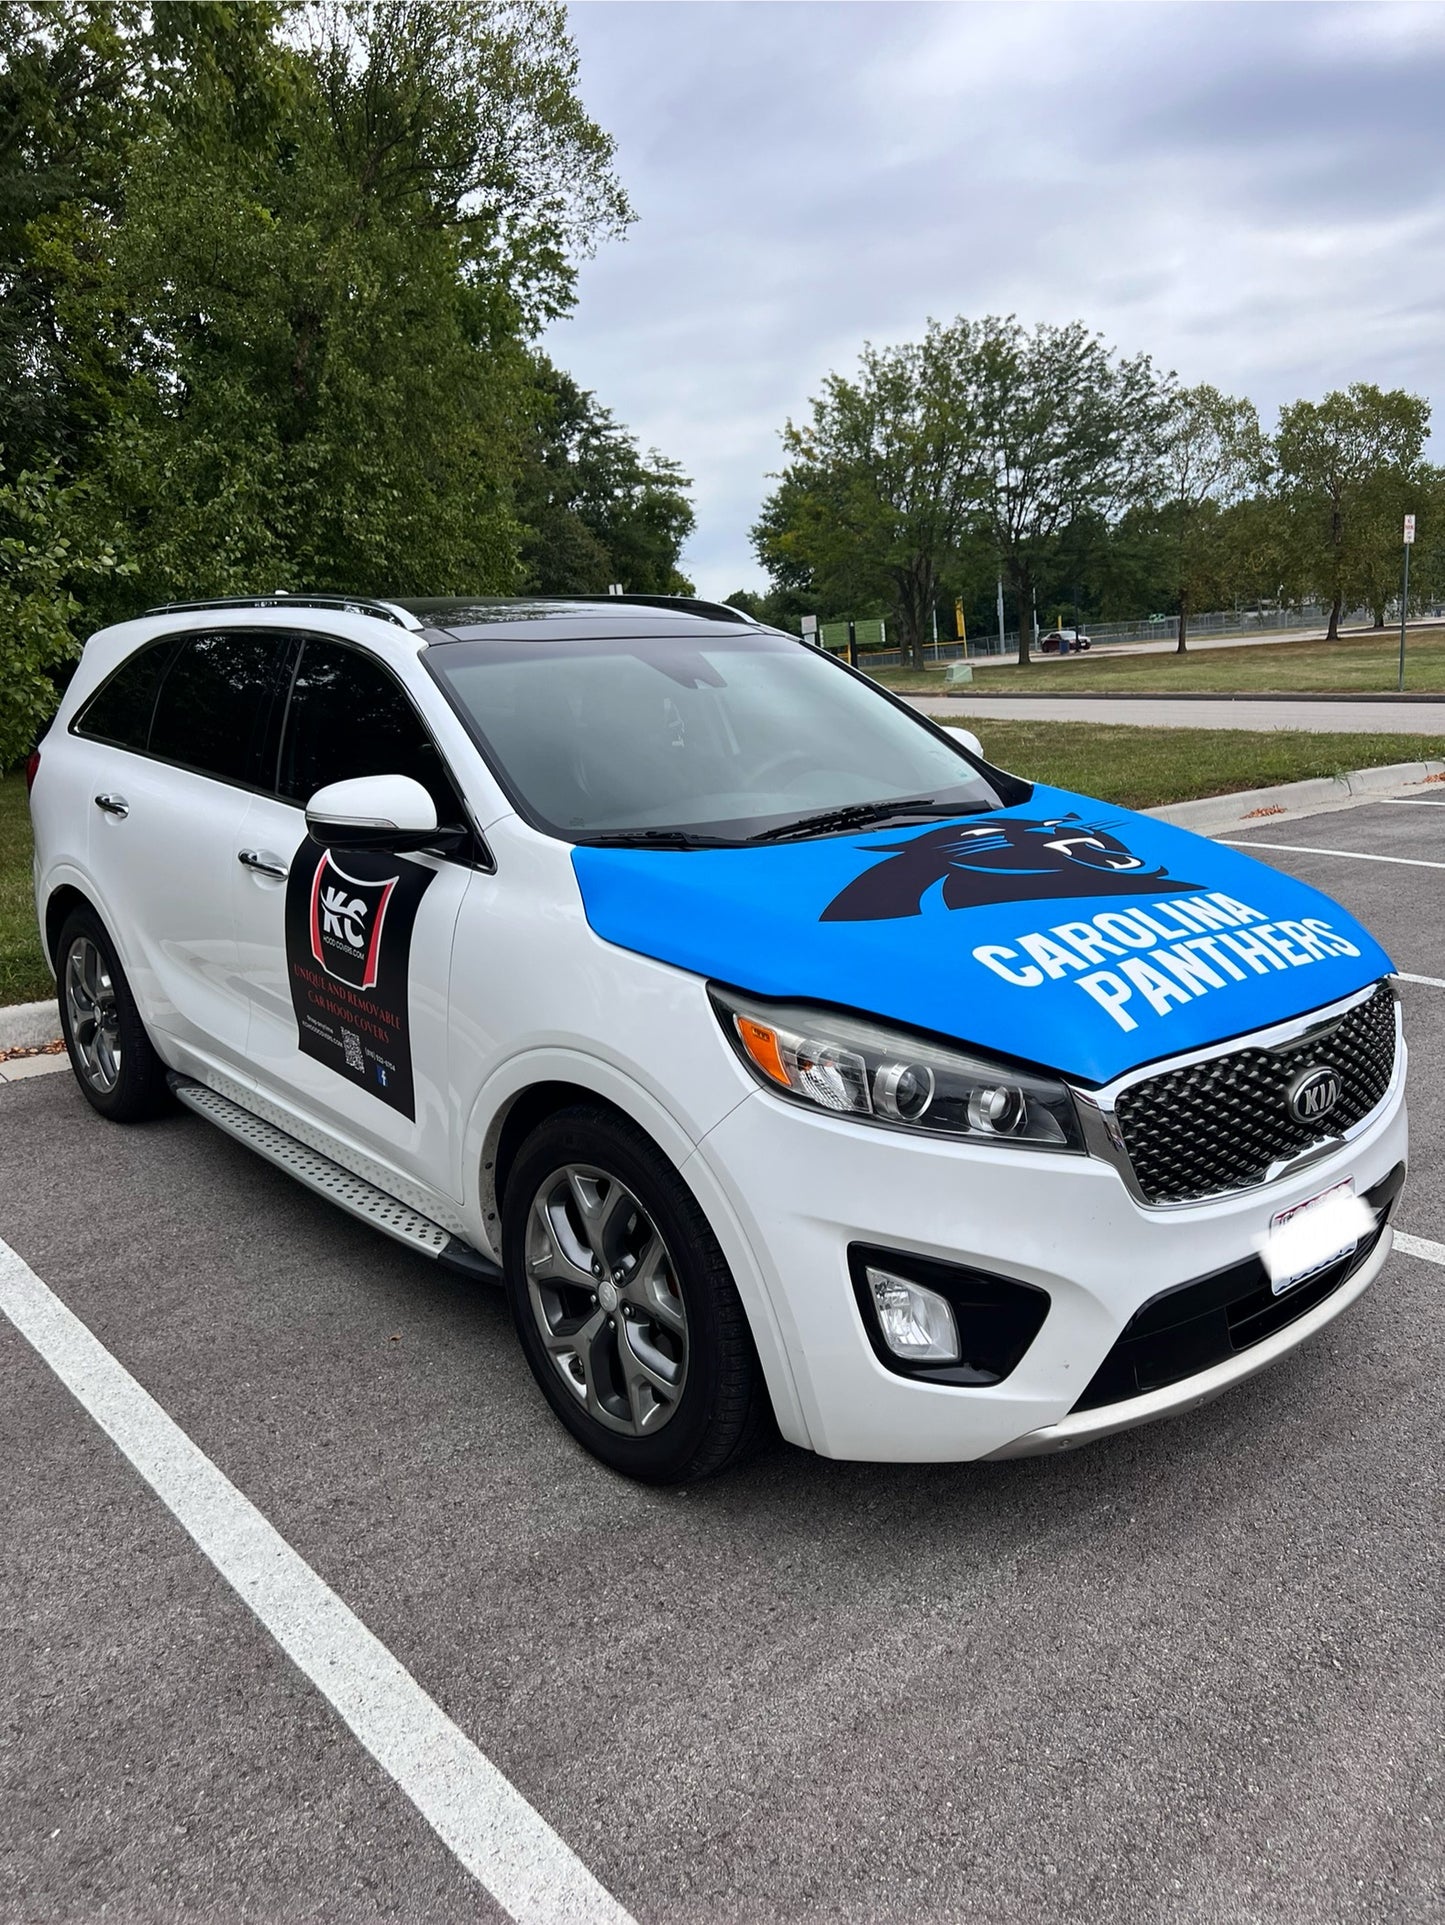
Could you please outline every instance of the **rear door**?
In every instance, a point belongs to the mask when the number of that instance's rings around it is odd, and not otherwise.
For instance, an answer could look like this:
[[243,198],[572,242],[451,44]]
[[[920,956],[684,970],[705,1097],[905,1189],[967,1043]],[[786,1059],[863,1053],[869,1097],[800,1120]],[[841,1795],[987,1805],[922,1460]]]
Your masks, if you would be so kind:
[[263,761],[264,744],[285,666],[287,637],[255,629],[188,634],[139,651],[105,684],[78,718],[75,734],[85,745],[89,823],[87,862],[148,1023],[199,1050],[241,1067],[245,1063],[248,1011],[236,977],[235,877],[237,840]]
[[440,824],[466,824],[459,791],[418,709],[390,668],[371,652],[332,638],[306,637],[289,693],[273,794],[253,797],[239,840],[249,862],[241,871],[238,911],[239,975],[249,1010],[247,1052],[257,1081],[332,1132],[445,1195],[460,1195],[456,1098],[448,1071],[448,1001],[452,943],[460,906],[474,875],[474,846],[457,855],[423,852],[401,856],[322,849],[308,837],[304,811],[310,796],[329,783],[364,775],[405,774],[421,782],[433,796]]

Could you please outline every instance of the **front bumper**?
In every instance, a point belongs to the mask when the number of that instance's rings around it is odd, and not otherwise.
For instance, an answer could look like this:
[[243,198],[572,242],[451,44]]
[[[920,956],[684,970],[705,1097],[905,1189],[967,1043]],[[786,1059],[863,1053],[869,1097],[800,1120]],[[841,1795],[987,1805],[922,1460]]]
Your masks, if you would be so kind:
[[[953,1461],[1058,1450],[1200,1404],[1271,1364],[1349,1306],[1379,1273],[1391,1243],[1387,1229],[1362,1267],[1328,1297],[1249,1349],[1166,1388],[1075,1413],[1075,1407],[1137,1310],[1158,1294],[1254,1256],[1278,1213],[1351,1177],[1359,1194],[1380,1185],[1407,1156],[1403,1050],[1391,1091],[1350,1143],[1263,1187],[1193,1206],[1145,1208],[1129,1192],[1116,1167],[1100,1158],[991,1149],[842,1123],[757,1090],[712,1131],[697,1149],[745,1230],[786,1344],[813,1446],[826,1456],[875,1461]],[[935,1384],[897,1375],[875,1357],[849,1277],[847,1254],[850,1244],[879,1246],[1014,1278],[1049,1292],[1050,1313],[1022,1361],[1004,1381],[984,1388]]]

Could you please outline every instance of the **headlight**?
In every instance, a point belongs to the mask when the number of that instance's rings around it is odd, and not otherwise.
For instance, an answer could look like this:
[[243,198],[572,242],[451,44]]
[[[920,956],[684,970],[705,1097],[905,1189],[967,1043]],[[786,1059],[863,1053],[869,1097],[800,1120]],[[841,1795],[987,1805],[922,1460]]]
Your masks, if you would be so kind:
[[857,1016],[804,1004],[774,1003],[711,986],[709,992],[727,1036],[750,1071],[767,1087],[817,1109],[891,1127],[1034,1149],[1083,1153],[1084,1146],[1072,1099],[1060,1081],[1003,1061],[990,1059]]

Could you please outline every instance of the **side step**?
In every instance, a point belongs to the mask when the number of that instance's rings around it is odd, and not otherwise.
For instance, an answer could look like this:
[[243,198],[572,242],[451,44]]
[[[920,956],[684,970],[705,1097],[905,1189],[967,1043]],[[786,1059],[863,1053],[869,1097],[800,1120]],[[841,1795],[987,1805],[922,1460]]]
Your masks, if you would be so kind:
[[178,1100],[321,1196],[414,1251],[475,1280],[502,1281],[501,1268],[461,1239],[404,1203],[221,1094],[173,1071],[167,1080]]

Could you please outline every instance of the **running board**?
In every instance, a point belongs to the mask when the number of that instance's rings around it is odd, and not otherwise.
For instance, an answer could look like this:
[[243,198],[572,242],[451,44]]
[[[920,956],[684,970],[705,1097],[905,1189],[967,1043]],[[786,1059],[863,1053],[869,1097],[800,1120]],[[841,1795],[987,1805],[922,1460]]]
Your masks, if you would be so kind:
[[502,1281],[500,1267],[462,1240],[406,1204],[218,1092],[172,1071],[167,1081],[178,1100],[319,1195],[412,1250],[474,1280]]

